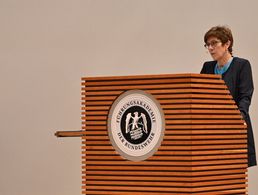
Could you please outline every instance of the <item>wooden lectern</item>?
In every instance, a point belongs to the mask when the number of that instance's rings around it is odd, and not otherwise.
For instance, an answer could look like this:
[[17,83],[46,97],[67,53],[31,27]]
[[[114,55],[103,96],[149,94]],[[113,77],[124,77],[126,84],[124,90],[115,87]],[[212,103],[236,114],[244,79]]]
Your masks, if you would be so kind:
[[[235,103],[223,80],[217,75],[193,74],[168,74],[164,75],[119,76],[109,77],[88,77],[82,78],[82,131],[56,131],[56,137],[69,137],[78,136],[82,138],[82,190],[82,194],[125,195],[167,195],[190,194],[204,195],[227,194],[248,194],[247,189],[247,128]],[[108,133],[108,115],[113,102],[122,94],[129,90],[141,90],[152,95],[159,103],[164,114],[165,128],[163,138],[157,151],[147,159],[140,161],[133,161],[123,158],[112,145]]]

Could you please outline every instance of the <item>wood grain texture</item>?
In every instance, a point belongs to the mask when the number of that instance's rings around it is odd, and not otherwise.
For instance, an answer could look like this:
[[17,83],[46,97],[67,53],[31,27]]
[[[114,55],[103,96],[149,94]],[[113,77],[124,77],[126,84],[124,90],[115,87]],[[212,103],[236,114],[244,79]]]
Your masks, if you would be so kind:
[[[151,195],[196,194],[201,195],[232,194],[247,194],[247,130],[239,111],[224,82],[219,75],[181,74],[165,75],[146,75],[106,77],[82,77],[82,132],[76,132],[82,139],[82,194],[129,195],[139,194],[144,195]],[[145,161],[133,162],[122,158],[115,150],[109,140],[107,129],[108,112],[116,98],[126,90],[139,89],[151,94],[159,101],[164,112],[165,122],[165,135],[160,147],[156,153]]]

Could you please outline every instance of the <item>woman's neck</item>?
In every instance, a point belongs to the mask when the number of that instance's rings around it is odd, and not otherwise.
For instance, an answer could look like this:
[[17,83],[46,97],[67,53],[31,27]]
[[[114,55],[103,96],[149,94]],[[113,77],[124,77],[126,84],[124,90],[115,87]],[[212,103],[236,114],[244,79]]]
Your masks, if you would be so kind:
[[232,57],[232,55],[228,52],[226,52],[224,56],[220,59],[216,62],[218,62],[218,65],[221,69]]

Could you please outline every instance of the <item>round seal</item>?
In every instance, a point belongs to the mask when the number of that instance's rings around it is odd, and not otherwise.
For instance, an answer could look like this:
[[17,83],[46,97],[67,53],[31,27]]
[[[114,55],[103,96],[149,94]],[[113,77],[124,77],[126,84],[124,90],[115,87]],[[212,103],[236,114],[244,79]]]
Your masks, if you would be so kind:
[[129,90],[124,93],[117,98],[114,102],[109,112],[108,123],[108,132],[110,140],[113,146],[120,155],[126,159],[133,161],[141,161],[146,159],[153,155],[158,149],[163,139],[165,123],[164,118],[163,112],[159,103],[152,95],[145,92],[141,90]]

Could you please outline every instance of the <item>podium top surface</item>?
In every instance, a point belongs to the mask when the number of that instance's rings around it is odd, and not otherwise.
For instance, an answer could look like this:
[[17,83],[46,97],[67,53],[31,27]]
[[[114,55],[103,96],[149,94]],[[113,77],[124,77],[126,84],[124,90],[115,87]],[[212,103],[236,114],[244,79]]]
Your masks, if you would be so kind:
[[105,76],[87,77],[82,77],[82,81],[86,81],[103,80],[117,80],[124,79],[122,80],[129,79],[127,80],[136,79],[151,79],[149,78],[155,79],[164,78],[169,79],[169,78],[173,79],[180,78],[193,78],[212,79],[222,79],[221,75],[207,74],[188,73],[183,73],[185,74],[165,74],[147,75],[137,75],[119,76]]

